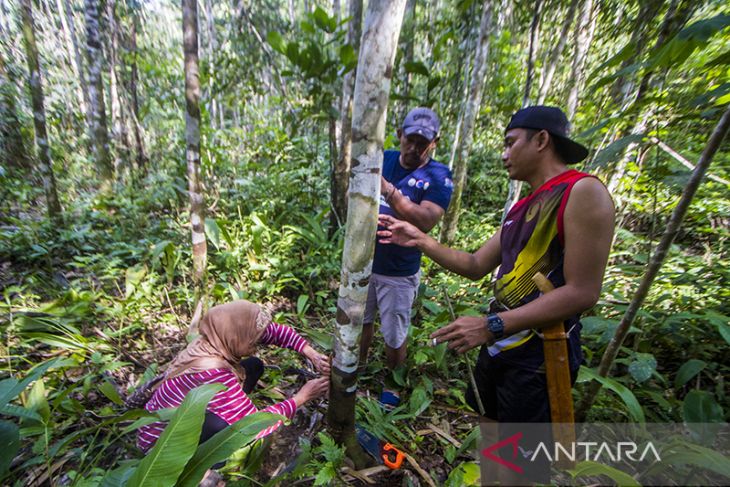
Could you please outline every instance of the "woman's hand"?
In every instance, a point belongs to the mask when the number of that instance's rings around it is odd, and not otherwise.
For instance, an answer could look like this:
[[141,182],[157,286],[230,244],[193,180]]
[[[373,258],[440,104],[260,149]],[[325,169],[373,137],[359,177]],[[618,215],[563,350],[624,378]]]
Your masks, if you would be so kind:
[[304,384],[300,390],[295,394],[293,398],[298,408],[299,407],[314,399],[324,396],[329,391],[329,377],[322,377],[310,380]]
[[330,358],[327,356],[318,352],[314,349],[311,346],[307,345],[302,352],[305,357],[311,361],[317,371],[323,375],[329,376],[330,372]]

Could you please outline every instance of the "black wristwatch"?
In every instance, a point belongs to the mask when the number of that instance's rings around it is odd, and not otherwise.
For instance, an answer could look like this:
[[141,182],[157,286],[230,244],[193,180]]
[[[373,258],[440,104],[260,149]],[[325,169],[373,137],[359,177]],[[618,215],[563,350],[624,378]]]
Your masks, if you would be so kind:
[[501,339],[504,335],[504,323],[502,319],[495,313],[491,313],[486,318],[486,328],[495,336],[495,341]]

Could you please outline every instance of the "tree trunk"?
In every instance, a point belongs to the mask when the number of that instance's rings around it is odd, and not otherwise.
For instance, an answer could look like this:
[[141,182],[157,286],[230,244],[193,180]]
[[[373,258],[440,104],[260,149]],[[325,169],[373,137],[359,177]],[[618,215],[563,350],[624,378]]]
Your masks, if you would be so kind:
[[119,174],[119,167],[128,167],[130,161],[131,145],[127,128],[124,99],[121,95],[121,87],[117,73],[117,65],[119,61],[118,55],[119,49],[119,26],[116,14],[116,0],[107,0],[107,15],[110,29],[109,40],[109,62],[110,96],[110,104],[112,119],[112,133],[117,151],[117,158],[114,164]]
[[88,83],[90,110],[92,115],[91,138],[94,159],[98,170],[104,182],[104,186],[110,185],[113,180],[113,168],[110,155],[102,76],[102,53],[99,32],[99,0],[85,0],[85,15],[87,38]]
[[39,170],[46,198],[48,215],[57,224],[62,224],[62,216],[60,203],[58,197],[55,178],[53,170],[48,137],[46,129],[44,101],[41,74],[36,43],[31,0],[22,0],[21,11],[27,62],[29,71],[29,80],[36,142],[38,149]]
[[197,0],[183,0],[183,36],[186,108],[186,138],[187,148],[186,152],[189,195],[191,207],[190,211],[193,251],[193,280],[198,288],[202,289],[207,263],[207,247],[204,229],[205,213],[204,197],[202,191],[200,168],[200,108],[199,104],[200,94],[198,55],[198,23]]
[[215,27],[215,20],[213,10],[213,4],[212,0],[205,0],[204,3],[206,18],[206,24],[208,32],[207,38],[209,71],[210,71],[208,87],[207,87],[209,107],[210,125],[214,128],[220,128],[222,124],[218,126],[220,105],[218,97],[214,95],[215,87],[216,65],[216,55],[218,48],[217,37]]
[[129,91],[131,96],[132,108],[132,114],[136,151],[137,170],[142,174],[146,173],[148,159],[145,152],[144,142],[141,125],[139,118],[138,78],[138,69],[137,60],[138,56],[137,37],[137,32],[139,25],[139,15],[137,11],[138,6],[134,6],[132,12],[132,22],[130,35],[131,69],[129,84]]
[[[334,169],[333,174],[331,191],[332,207],[332,216],[330,222],[330,232],[334,231],[337,225],[344,224],[347,214],[347,196],[352,148],[352,100],[357,67],[346,74],[343,80],[343,91],[340,110],[341,116],[341,141],[338,162]],[[349,20],[347,43],[352,46],[355,52],[359,52],[362,18],[362,0],[348,0],[348,15],[351,19]]]
[[530,94],[534,73],[534,60],[538,39],[541,0],[535,0],[533,17],[531,25],[528,54],[526,79],[522,105],[524,107],[530,103]]
[[574,38],[575,42],[571,67],[571,86],[568,99],[567,115],[569,120],[573,122],[578,105],[579,94],[582,89],[585,76],[584,69],[588,51],[592,41],[596,23],[596,18],[592,15],[593,5],[593,0],[586,0],[582,7],[580,20],[576,26]]
[[[630,43],[633,47],[633,54],[623,61],[619,69],[619,71],[628,67],[640,60],[642,56],[652,30],[648,27],[658,12],[663,2],[660,0],[646,0],[639,3],[640,7],[636,19],[635,17]],[[631,93],[634,85],[635,73],[619,76],[612,85],[610,91],[611,96],[615,103],[622,111],[631,99]]]
[[[633,322],[648,293],[650,288],[664,261],[671,245],[679,231],[683,219],[701,181],[710,165],[715,154],[727,133],[730,126],[730,105],[729,105],[712,133],[687,184],[684,189],[677,205],[673,211],[661,240],[640,283],[636,293],[617,328],[614,336],[608,345],[601,359],[598,369],[598,374],[604,378],[608,375]],[[596,381],[590,384],[577,408],[576,419],[580,422],[584,420],[600,388],[600,383]]]
[[398,125],[405,117],[411,103],[409,99],[411,95],[412,73],[408,73],[405,68],[405,65],[414,61],[414,39],[416,31],[415,24],[415,10],[416,4],[415,0],[407,0],[404,14],[403,25],[404,36],[400,36],[402,41],[399,50],[403,53],[401,63],[400,61],[402,90],[401,94],[403,98],[398,105],[399,110],[395,114],[394,120]]
[[357,466],[365,461],[355,436],[355,412],[357,369],[364,308],[372,265],[379,200],[382,153],[386,121],[386,111],[389,98],[394,59],[406,0],[370,0],[366,16],[354,93],[352,130],[353,136],[351,179],[340,285],[337,306],[328,418],[328,427],[333,438],[340,444],[344,444]]
[[551,85],[557,65],[566,43],[568,37],[568,33],[573,21],[579,0],[572,0],[570,4],[558,36],[558,41],[550,53],[547,64],[543,72],[543,80],[540,87],[537,102],[538,105],[543,104]]
[[86,117],[88,102],[88,95],[83,77],[83,66],[75,35],[75,27],[73,23],[73,13],[65,8],[63,0],[56,0],[56,4],[61,24],[63,34],[71,67],[75,77],[79,82],[76,86],[76,94],[80,110]]
[[457,228],[463,190],[466,184],[468,158],[472,143],[474,128],[481,104],[482,88],[485,80],[488,63],[489,46],[492,24],[492,4],[491,0],[486,0],[483,5],[478,42],[475,53],[469,92],[465,102],[464,115],[461,130],[461,144],[455,164],[454,187],[450,205],[445,215],[441,232],[440,240],[448,246],[453,242]]
[[24,172],[30,171],[32,164],[31,158],[25,146],[21,123],[18,116],[16,99],[18,95],[12,66],[5,66],[2,49],[0,51],[0,157],[0,164],[5,167]]

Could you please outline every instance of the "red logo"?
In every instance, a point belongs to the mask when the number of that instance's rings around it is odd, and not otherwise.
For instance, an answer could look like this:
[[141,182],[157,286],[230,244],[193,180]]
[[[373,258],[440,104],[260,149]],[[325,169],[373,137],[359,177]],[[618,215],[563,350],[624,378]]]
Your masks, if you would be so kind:
[[517,465],[495,455],[491,452],[498,450],[504,446],[510,444],[512,445],[512,458],[513,460],[517,458],[518,450],[518,442],[523,437],[523,433],[519,432],[484,449],[480,452],[483,456],[504,466],[520,474],[524,472],[523,468]]

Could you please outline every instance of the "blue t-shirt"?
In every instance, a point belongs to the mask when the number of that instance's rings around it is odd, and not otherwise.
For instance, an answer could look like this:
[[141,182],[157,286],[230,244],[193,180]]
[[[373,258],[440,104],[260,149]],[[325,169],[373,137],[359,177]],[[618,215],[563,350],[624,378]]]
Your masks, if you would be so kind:
[[[453,186],[451,171],[444,165],[431,159],[427,164],[414,170],[403,168],[400,164],[400,151],[384,151],[382,175],[385,179],[412,202],[419,204],[423,201],[429,201],[438,205],[446,210],[450,202]],[[404,247],[393,244],[380,244],[376,239],[376,244],[373,265],[373,272],[384,275],[393,276],[409,276],[417,273],[420,267],[421,253],[417,248]],[[379,213],[397,216],[381,194]]]

